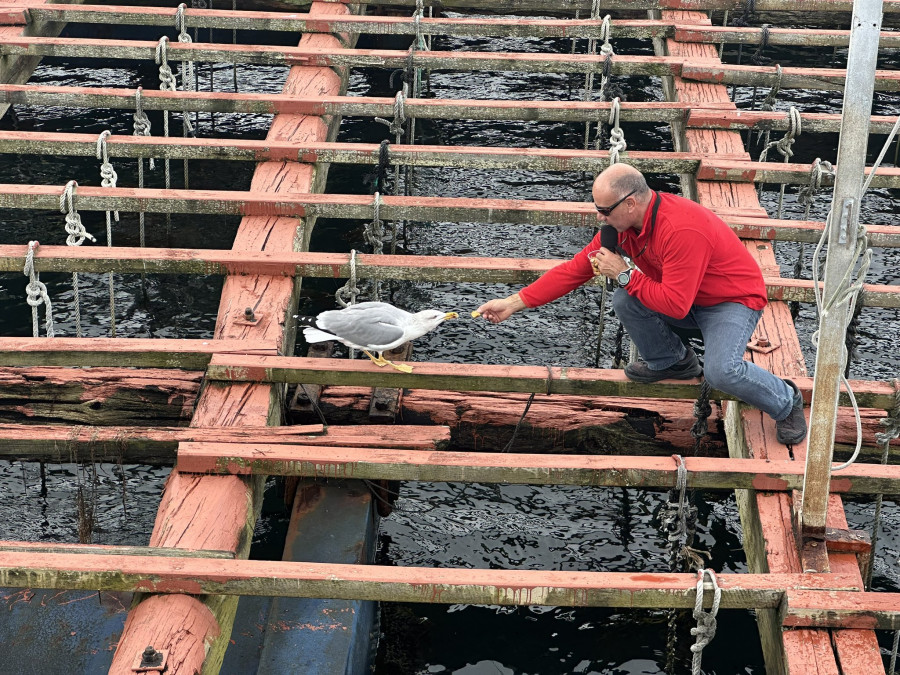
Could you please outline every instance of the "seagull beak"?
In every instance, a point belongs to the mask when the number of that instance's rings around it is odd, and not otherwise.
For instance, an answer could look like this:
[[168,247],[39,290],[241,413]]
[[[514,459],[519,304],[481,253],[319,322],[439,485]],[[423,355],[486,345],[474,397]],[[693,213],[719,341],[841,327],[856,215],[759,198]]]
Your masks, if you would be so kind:
[[448,320],[458,318],[459,314],[456,312],[447,312],[444,316],[444,320]]

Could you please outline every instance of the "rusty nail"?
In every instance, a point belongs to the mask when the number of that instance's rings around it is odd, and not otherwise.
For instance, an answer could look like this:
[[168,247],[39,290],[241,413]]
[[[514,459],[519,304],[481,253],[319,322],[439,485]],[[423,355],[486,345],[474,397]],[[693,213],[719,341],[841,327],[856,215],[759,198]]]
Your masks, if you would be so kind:
[[245,320],[251,322],[256,320],[253,308],[247,307],[244,311],[244,316]]

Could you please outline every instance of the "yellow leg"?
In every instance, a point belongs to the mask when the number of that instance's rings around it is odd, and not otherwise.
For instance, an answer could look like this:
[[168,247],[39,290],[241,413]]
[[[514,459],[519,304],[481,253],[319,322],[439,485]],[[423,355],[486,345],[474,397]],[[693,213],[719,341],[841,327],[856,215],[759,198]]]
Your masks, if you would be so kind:
[[363,350],[364,354],[368,356],[374,364],[380,367],[383,367],[391,363],[384,358],[380,352],[377,358],[370,352],[367,350]]
[[413,371],[413,367],[408,365],[404,364],[395,363],[389,360],[385,360],[386,363],[395,369],[402,372],[406,373],[410,373]]

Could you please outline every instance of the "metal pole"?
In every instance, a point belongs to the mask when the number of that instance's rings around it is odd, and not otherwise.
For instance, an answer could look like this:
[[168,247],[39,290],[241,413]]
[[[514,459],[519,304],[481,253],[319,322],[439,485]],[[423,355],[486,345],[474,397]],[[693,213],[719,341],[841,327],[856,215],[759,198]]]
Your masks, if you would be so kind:
[[[824,279],[823,306],[827,307],[830,299],[844,293],[849,284],[845,276],[847,268],[853,261],[859,217],[859,202],[863,182],[878,49],[877,38],[882,22],[882,0],[857,0],[854,4],[834,190],[830,214],[826,226],[828,230],[828,247]],[[822,312],[820,321],[803,495],[800,519],[803,550],[825,565],[813,564],[817,571],[827,571],[824,538],[840,379],[844,366],[844,349],[849,300],[845,300]]]

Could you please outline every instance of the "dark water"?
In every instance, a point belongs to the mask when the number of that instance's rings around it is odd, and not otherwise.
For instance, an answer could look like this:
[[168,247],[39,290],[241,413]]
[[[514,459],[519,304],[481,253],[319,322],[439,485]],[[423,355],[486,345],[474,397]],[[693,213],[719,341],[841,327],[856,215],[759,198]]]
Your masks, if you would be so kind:
[[[591,488],[408,483],[403,486],[393,514],[382,523],[378,563],[391,565],[608,571],[669,572],[668,550],[657,519],[665,493]],[[386,609],[378,673],[541,674],[570,673],[661,674],[667,659],[666,612],[530,607],[404,605]],[[77,541],[75,496],[79,488],[96,491],[96,543],[145,544],[150,530],[166,469],[102,465],[96,477],[70,464],[47,466],[44,495],[38,466],[2,464],[0,468],[2,539]],[[519,314],[499,326],[454,321],[416,341],[416,359],[457,362],[593,366],[600,323],[595,289],[581,289],[539,311]],[[214,277],[149,277],[147,303],[142,300],[139,278],[116,276],[118,334],[135,337],[209,337],[213,329],[222,280]],[[401,229],[400,250],[413,254],[565,258],[581,248],[593,233],[581,229],[469,223],[411,222]],[[588,201],[591,176],[561,172],[417,169],[411,181],[412,194]],[[417,142],[450,145],[580,148],[584,142],[582,124],[417,120]],[[581,99],[583,76],[432,72],[427,95],[440,98]],[[692,497],[699,509],[697,548],[708,552],[710,568],[728,573],[746,571],[736,506],[731,495],[697,494]],[[744,611],[722,611],[716,640],[703,652],[705,673],[764,673],[754,615]],[[851,368],[853,378],[885,379],[896,375],[897,312],[867,308],[860,319],[861,345]],[[94,63],[47,59],[32,82],[157,88],[156,67],[145,62],[98,69]],[[237,226],[236,218],[173,216],[170,229],[162,216],[147,216],[148,246],[228,248]],[[500,285],[395,283],[388,290],[393,303],[413,311],[431,306],[468,312],[489,297],[505,295],[516,289]],[[98,161],[87,158],[45,159],[0,157],[1,182],[99,185]],[[125,111],[69,111],[58,108],[16,108],[18,128],[53,131],[132,133],[131,116]],[[60,214],[4,211],[0,242],[62,244],[66,238]],[[898,590],[900,508],[886,503],[874,586],[879,590]],[[101,337],[109,331],[106,277],[80,275],[84,334]],[[4,275],[0,335],[30,335],[30,312],[24,301],[24,276]],[[192,162],[190,180],[194,188],[247,189],[251,165]],[[435,50],[569,51],[570,41],[456,39],[435,39]],[[311,247],[320,251],[365,250],[361,222],[331,220],[318,223]],[[53,301],[58,335],[75,334],[70,276],[43,275]],[[371,167],[332,166],[327,190],[342,193],[371,193]],[[214,133],[230,137],[265,138],[268,116],[218,115]],[[669,128],[647,124],[624,124],[630,150],[672,150]],[[840,95],[786,89],[779,96],[778,110],[794,104],[804,111],[840,111]],[[241,90],[280,92],[285,68],[240,67]],[[836,136],[801,135],[792,161],[835,160]],[[360,70],[350,76],[353,95],[393,96],[387,72]],[[865,222],[895,224],[892,190],[872,190],[863,206]],[[312,313],[333,307],[334,281],[306,280],[301,311]],[[370,120],[346,119],[338,140],[376,142],[388,137],[387,128]],[[615,78],[631,101],[663,100],[659,81],[653,78]],[[878,249],[869,277],[873,283],[897,283],[897,253]],[[814,358],[809,338],[817,326],[814,308],[804,305],[796,321],[812,372]],[[123,213],[112,240],[119,245],[137,245],[137,216]],[[848,501],[850,526],[869,529],[872,511],[870,500]],[[822,60],[808,49],[789,53],[769,51],[783,65],[809,65]],[[617,325],[612,316],[604,322],[600,367],[609,367]],[[256,552],[279,549],[270,520],[257,527]],[[84,225],[106,245],[103,214],[83,214]],[[614,41],[618,54],[652,54],[646,42]],[[780,263],[790,271],[800,247],[785,242],[776,248]],[[802,218],[795,187],[787,188],[784,218]],[[690,624],[678,626],[677,655],[684,669]],[[119,186],[136,185],[135,166],[118,161]],[[678,192],[677,176],[649,176],[653,188]],[[223,65],[215,70],[215,89],[230,90],[232,71]],[[877,96],[876,113],[896,113],[896,97]],[[761,199],[772,217],[776,216],[777,190],[770,186]],[[755,95],[749,88],[736,91],[737,105],[749,108]],[[824,194],[810,215],[823,220],[828,206]],[[200,135],[213,136],[213,120],[201,115]],[[162,169],[147,174],[147,186],[162,187]],[[173,186],[181,185],[181,162],[172,162]],[[841,66],[844,55],[828,51],[828,65]],[[150,113],[155,135],[162,127],[161,115]],[[871,162],[883,140],[872,140]],[[734,63],[737,53],[726,49],[725,59]],[[181,134],[176,114],[171,133]],[[806,246],[807,276],[812,247]]]

